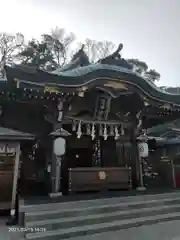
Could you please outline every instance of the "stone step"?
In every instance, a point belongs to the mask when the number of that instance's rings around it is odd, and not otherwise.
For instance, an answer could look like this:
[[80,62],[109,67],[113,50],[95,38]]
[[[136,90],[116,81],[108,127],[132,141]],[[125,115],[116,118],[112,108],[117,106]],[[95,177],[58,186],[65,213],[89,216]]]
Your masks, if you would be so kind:
[[61,209],[67,209],[82,208],[80,207],[87,208],[93,206],[99,206],[103,204],[105,205],[112,204],[136,202],[146,201],[157,200],[168,198],[175,198],[180,197],[180,191],[175,191],[175,192],[159,194],[150,194],[142,195],[127,197],[118,197],[99,199],[94,200],[78,201],[66,202],[56,203],[52,203],[33,205],[24,205],[23,201],[22,200],[19,209],[20,212],[32,212],[43,211]]
[[30,222],[26,223],[25,227],[28,229],[33,228],[31,229],[40,228],[45,229],[48,231],[52,230],[63,229],[72,228],[78,226],[83,226],[97,224],[123,220],[127,219],[131,219],[149,216],[156,216],[156,215],[172,213],[180,212],[180,204],[175,204],[171,205],[166,205],[153,207],[149,207],[138,209],[133,209],[121,211],[111,212],[108,213],[106,212],[98,214],[94,214],[74,217],[70,218],[63,218],[51,219],[47,218],[46,220],[42,221],[38,221]]
[[[28,239],[53,239],[51,240],[61,239],[69,237],[75,237],[82,236],[85,234],[92,234],[132,227],[147,224],[152,224],[160,221],[161,222],[171,220],[180,219],[180,191],[166,194],[146,195],[140,196],[102,199],[83,201],[59,203],[53,203],[44,205],[39,208],[34,206],[26,209],[30,211],[25,212],[24,225],[29,231],[25,233],[25,238]],[[39,232],[44,230],[45,228],[46,232]]]
[[70,228],[54,230],[49,231],[41,232],[28,233],[26,236],[26,239],[49,240],[56,240],[68,238],[73,237],[78,237],[86,235],[91,235],[97,233],[105,232],[110,231],[116,231],[122,229],[130,228],[132,227],[136,227],[147,224],[151,224],[160,222],[180,219],[180,213],[179,212],[175,213],[161,214],[155,216],[139,217],[138,218],[119,220],[102,223],[94,224],[82,226],[78,226]]
[[102,203],[101,205],[96,205],[84,208],[83,206],[78,208],[70,209],[63,209],[59,204],[59,208],[55,210],[42,211],[32,212],[26,212],[25,215],[25,222],[27,223],[31,221],[40,221],[46,219],[67,218],[78,217],[90,215],[92,214],[109,213],[120,211],[135,209],[139,209],[148,207],[149,208],[157,206],[162,207],[160,206],[165,205],[180,204],[180,197],[175,199],[174,199],[170,197],[166,199],[159,199],[155,200],[143,201],[138,202],[138,201],[127,202],[112,204],[106,205]]

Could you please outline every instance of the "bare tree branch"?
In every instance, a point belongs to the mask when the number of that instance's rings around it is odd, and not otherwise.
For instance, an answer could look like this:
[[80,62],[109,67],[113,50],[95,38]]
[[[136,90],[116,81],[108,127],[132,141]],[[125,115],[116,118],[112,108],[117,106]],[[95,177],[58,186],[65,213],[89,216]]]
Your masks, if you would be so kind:
[[2,77],[5,77],[5,73],[4,68],[5,64],[6,64],[13,61],[15,56],[15,53],[16,55],[18,51],[20,51],[24,43],[24,36],[20,33],[15,34],[17,35],[13,35],[6,33],[0,33],[0,73]]

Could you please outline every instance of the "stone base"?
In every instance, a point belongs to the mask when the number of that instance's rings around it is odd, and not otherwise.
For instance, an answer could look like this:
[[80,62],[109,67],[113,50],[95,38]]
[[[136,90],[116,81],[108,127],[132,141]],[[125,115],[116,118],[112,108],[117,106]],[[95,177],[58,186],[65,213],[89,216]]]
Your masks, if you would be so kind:
[[58,193],[51,193],[48,195],[52,198],[55,198],[63,195],[62,194],[61,192],[56,192]]
[[10,217],[6,223],[7,226],[12,226],[17,224],[18,222],[17,218],[14,216],[12,217]]
[[147,190],[145,186],[140,186],[135,189],[138,191],[146,191]]

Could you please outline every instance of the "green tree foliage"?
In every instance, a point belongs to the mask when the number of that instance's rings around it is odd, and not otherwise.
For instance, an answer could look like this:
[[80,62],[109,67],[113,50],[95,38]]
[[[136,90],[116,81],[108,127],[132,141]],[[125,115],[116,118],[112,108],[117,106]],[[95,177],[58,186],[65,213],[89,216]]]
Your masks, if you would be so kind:
[[[67,33],[65,29],[60,28],[56,27],[56,28],[52,30],[49,34],[43,34],[40,41],[33,39],[30,41],[28,43],[24,48],[18,55],[20,62],[27,65],[50,71],[61,67],[69,62],[72,56],[72,52],[76,52],[75,45],[74,46],[75,40],[75,35],[72,33]],[[111,54],[115,48],[115,44],[110,41],[98,41],[90,39],[86,39],[84,43],[85,46],[84,49],[91,63],[95,63]],[[148,69],[148,65],[143,61],[138,60],[140,59],[127,59],[128,62],[135,67],[135,71],[142,75],[151,81],[154,82],[160,79],[160,74],[156,71],[152,69]]]
[[149,69],[148,71],[148,65],[143,61],[138,60],[140,59],[128,59],[127,61],[134,66],[136,72],[137,72],[144,75],[146,77],[152,82],[159,81],[160,77],[160,72],[159,74],[156,70],[152,69]]
[[56,28],[51,31],[51,34],[44,34],[43,37],[43,42],[45,42],[50,50],[51,50],[51,52],[57,65],[57,67],[61,67],[69,61],[72,49],[72,44],[74,43],[75,39],[75,35],[72,33],[67,33],[65,29],[56,27]]
[[147,71],[148,67],[148,65],[144,62],[137,59],[128,59],[128,62],[136,67],[137,71],[137,72],[142,73],[143,71]]
[[[56,28],[49,34],[43,34],[40,41],[34,39],[28,42],[27,46],[23,50],[18,56],[22,64],[24,64],[47,70],[53,70],[63,66],[63,65],[68,63],[71,58],[73,52],[76,52],[79,47],[82,43],[78,44],[77,50],[72,47],[75,40],[75,35],[72,33],[66,33],[65,29]],[[109,41],[97,41],[89,39],[86,39],[84,44],[85,46],[85,51],[90,60],[90,62],[94,63],[98,61],[99,59],[104,58],[110,54],[113,50],[116,45]]]
[[32,40],[28,42],[27,46],[24,47],[24,48],[17,56],[21,63],[21,64],[35,67],[46,70],[50,67],[53,67],[54,63],[55,65],[54,61],[53,56],[50,50],[48,49],[47,44],[42,41],[43,42],[40,42],[34,39],[32,39]]
[[59,67],[62,67],[68,60],[68,53],[70,46],[73,42],[75,38],[73,34],[72,33],[68,34],[67,35],[64,29],[55,28],[50,34],[43,34],[40,41],[33,39],[30,41],[28,43],[23,50],[23,51],[18,54],[18,56],[22,64],[23,64],[36,67],[41,69],[48,70],[53,70]]
[[160,73],[159,73],[155,70],[154,69],[150,69],[150,70],[146,72],[146,74],[150,81],[151,80],[152,82],[159,81],[161,76]]

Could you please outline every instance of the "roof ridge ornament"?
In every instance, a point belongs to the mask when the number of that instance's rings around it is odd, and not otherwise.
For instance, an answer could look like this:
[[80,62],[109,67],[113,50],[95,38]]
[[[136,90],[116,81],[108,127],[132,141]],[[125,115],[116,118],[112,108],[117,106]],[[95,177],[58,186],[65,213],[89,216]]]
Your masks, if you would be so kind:
[[118,58],[116,57],[120,58],[121,58],[121,57],[120,53],[123,48],[123,44],[121,42],[118,46],[117,50],[112,54],[110,55],[113,57]]
[[71,62],[73,62],[78,59],[80,59],[81,63],[82,67],[83,66],[90,64],[89,58],[88,57],[84,50],[85,46],[85,44],[82,44],[81,48],[74,54],[71,60]]
[[105,64],[120,66],[124,68],[131,69],[132,69],[131,63],[130,65],[126,60],[122,58],[120,53],[123,48],[123,44],[121,42],[118,46],[118,48],[113,53],[108,56],[104,58],[99,60],[98,63]]
[[64,66],[57,69],[51,72],[54,74],[57,74],[71,70],[76,69],[76,68],[86,66],[90,64],[89,58],[88,57],[84,50],[85,46],[85,44],[82,44],[81,48],[73,55],[71,61],[69,63],[64,65]]

